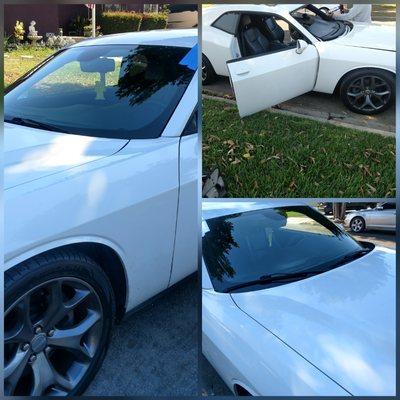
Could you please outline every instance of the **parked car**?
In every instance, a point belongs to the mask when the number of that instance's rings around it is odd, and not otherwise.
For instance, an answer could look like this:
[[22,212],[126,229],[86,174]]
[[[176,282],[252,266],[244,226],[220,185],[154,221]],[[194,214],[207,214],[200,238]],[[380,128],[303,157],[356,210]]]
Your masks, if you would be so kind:
[[384,111],[392,105],[395,97],[396,50],[395,37],[395,27],[334,20],[316,7],[310,4],[302,5],[283,4],[274,6],[241,4],[212,6],[203,10],[202,58],[202,79],[204,84],[210,83],[218,75],[229,76],[235,93],[239,114],[243,117],[280,103],[310,91],[322,92],[332,94],[338,92],[345,106],[356,113],[367,114],[376,114]]
[[350,228],[354,233],[358,233],[372,229],[394,231],[396,230],[396,204],[392,202],[386,202],[377,205],[377,207],[370,209],[365,209],[348,213],[345,219],[344,225]]
[[197,217],[198,133],[197,114],[198,86],[196,29],[119,34],[85,41],[58,52],[12,85],[5,97],[5,248],[4,386],[6,395],[75,395],[83,392],[100,366],[105,355],[113,322],[197,270]]
[[316,210],[293,200],[247,202],[203,201],[202,352],[228,386],[236,395],[289,396],[339,396],[344,395],[367,396],[394,396],[396,391],[395,302],[395,251],[364,242],[358,242]]
[[[359,202],[347,202],[346,205],[346,209],[347,211],[352,210],[361,210],[369,208],[372,208],[376,206],[376,203],[370,202],[371,203]],[[333,213],[333,203],[323,203],[322,202],[321,207],[325,215],[332,215]]]

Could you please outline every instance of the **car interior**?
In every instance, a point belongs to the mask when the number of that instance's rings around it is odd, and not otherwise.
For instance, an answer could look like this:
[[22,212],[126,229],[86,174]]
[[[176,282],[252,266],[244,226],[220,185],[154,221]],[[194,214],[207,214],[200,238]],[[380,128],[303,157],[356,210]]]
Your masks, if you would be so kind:
[[264,54],[277,51],[284,50],[295,47],[297,38],[299,38],[299,34],[292,29],[287,22],[272,15],[264,14],[241,14],[237,36],[238,42],[242,57],[246,57]]

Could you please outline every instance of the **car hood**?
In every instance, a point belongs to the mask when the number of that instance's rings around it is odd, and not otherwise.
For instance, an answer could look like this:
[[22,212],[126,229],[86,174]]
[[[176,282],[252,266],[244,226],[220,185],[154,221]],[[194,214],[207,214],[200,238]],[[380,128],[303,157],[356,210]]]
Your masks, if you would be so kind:
[[372,24],[354,23],[353,29],[347,34],[333,41],[337,44],[354,47],[358,47],[382,50],[395,51],[396,49],[396,42],[395,27],[391,26],[385,26]]
[[263,290],[239,293],[233,293],[232,297],[238,307],[339,384],[353,395],[395,395],[395,251],[376,247],[374,250],[357,260],[325,273],[303,280]]
[[5,123],[4,128],[4,160],[5,164],[4,173],[5,189],[13,187],[90,162],[114,154],[126,144],[127,140],[97,138],[53,132],[12,124]]

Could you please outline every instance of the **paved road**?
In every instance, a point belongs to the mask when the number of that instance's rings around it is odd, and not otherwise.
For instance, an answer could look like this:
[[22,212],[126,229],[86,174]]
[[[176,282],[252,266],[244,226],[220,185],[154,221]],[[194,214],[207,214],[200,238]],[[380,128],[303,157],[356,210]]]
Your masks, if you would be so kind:
[[[201,373],[202,377],[201,379],[202,395],[215,396],[226,396],[232,394],[230,390],[219,376],[215,370],[203,355],[201,356]],[[380,231],[370,231],[356,235],[351,233],[354,238],[358,240],[370,241],[377,245],[383,246],[394,249],[396,248],[395,237],[395,233]]]
[[197,277],[192,277],[174,290],[157,300],[150,306],[136,313],[114,328],[114,334],[104,364],[85,394],[91,396],[155,396],[159,395],[168,396],[196,396],[198,389],[198,339],[197,320],[198,310],[197,306],[198,288]]
[[[313,92],[311,92],[280,104],[273,108],[276,108],[307,116],[339,121],[361,127],[366,127],[391,132],[395,135],[395,107],[393,106],[388,110],[380,114],[373,116],[367,116],[354,113],[348,110],[343,104],[339,96]],[[220,77],[213,83],[203,87],[203,93],[233,99],[234,94],[229,82],[229,79],[225,77]]]

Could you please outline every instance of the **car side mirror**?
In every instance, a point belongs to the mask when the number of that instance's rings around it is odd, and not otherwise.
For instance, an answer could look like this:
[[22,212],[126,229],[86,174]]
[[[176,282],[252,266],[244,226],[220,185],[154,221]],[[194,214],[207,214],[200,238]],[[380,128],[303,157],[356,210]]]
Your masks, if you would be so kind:
[[298,39],[296,43],[296,53],[299,54],[303,53],[306,48],[308,47],[308,43],[305,41],[301,39]]

